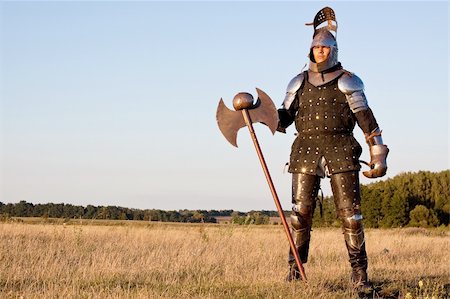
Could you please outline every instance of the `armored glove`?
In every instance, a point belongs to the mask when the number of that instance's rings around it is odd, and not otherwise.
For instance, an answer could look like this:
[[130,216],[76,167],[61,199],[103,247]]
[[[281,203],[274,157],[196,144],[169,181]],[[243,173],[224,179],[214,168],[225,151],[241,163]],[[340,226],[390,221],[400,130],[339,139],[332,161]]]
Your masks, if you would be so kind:
[[371,161],[370,161],[369,165],[372,169],[369,171],[364,171],[363,175],[369,178],[374,178],[381,177],[385,175],[387,170],[387,165],[386,160],[389,150],[387,146],[383,144],[381,136],[381,132],[378,128],[365,138],[369,146],[370,150]]

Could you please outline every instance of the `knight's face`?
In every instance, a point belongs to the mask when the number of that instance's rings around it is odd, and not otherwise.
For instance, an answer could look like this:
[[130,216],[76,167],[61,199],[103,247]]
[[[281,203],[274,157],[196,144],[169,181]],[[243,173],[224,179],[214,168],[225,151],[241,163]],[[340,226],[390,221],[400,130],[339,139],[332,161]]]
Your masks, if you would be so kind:
[[316,63],[320,63],[325,61],[327,60],[330,53],[330,47],[320,46],[314,46],[312,50],[313,50],[313,53],[314,59]]

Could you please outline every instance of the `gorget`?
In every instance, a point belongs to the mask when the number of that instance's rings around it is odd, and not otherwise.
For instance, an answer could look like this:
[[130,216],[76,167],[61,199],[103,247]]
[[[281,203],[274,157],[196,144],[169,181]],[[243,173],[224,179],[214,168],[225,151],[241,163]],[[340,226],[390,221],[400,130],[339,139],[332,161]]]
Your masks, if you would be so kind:
[[325,72],[319,73],[321,72],[315,72],[311,70],[308,70],[308,81],[313,85],[316,87],[326,84],[332,81],[341,75],[345,72],[344,69],[340,69],[330,72]]

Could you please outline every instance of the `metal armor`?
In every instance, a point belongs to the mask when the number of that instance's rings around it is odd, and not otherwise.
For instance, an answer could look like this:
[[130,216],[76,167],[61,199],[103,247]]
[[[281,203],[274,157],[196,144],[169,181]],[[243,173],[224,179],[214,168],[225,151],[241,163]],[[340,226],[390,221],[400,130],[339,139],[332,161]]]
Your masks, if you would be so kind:
[[[337,42],[335,36],[330,32],[333,31],[337,34],[337,24],[334,12],[331,8],[325,7],[317,13],[315,17],[313,22],[305,25],[314,25],[314,31],[313,40],[310,47],[310,51],[309,56],[310,60],[310,64],[309,68],[313,71],[319,73],[331,68],[338,64],[338,51]],[[330,53],[328,59],[325,61],[320,63],[316,63],[312,52],[312,48],[316,46],[325,46],[330,48]],[[318,28],[323,22],[327,22],[327,26]]]
[[286,91],[286,95],[284,100],[282,104],[282,108],[285,109],[289,109],[292,103],[295,99],[297,92],[301,87],[304,81],[304,75],[305,74],[301,73],[300,74],[293,78],[289,83]]
[[[289,172],[294,173],[317,174],[318,165],[323,156],[326,161],[327,167],[330,174],[349,171],[360,170],[360,166],[358,160],[362,150],[352,133],[356,120],[348,104],[345,95],[339,91],[337,84],[338,78],[327,84],[317,87],[305,80],[304,85],[297,95],[297,100],[290,109],[296,109],[295,119],[295,123],[298,135],[292,146],[290,161]],[[309,74],[305,72],[306,80]]]
[[[352,275],[356,283],[363,282],[367,282],[367,256],[365,248],[365,242],[360,205],[361,200],[360,195],[358,173],[355,171],[331,175],[331,183],[337,214],[342,224],[342,229],[346,246],[348,251],[349,260],[353,270]],[[311,236],[312,219],[314,212],[316,199],[320,185],[320,177],[313,175],[303,174],[293,174],[292,181],[292,195],[293,211],[291,215],[292,235],[301,259],[303,263],[307,263]],[[292,253],[290,251],[288,260],[291,268],[288,278],[290,280],[298,278]]]
[[338,86],[340,91],[344,93],[347,99],[347,101],[353,113],[358,112],[362,110],[368,109],[368,103],[364,93],[364,85],[361,79],[357,76],[353,74],[347,72],[340,77],[338,81]]

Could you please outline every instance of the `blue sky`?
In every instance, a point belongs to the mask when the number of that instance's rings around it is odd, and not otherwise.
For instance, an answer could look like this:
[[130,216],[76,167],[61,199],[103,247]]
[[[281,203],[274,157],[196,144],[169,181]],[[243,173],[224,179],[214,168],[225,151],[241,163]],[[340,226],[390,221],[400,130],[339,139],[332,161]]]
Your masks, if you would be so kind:
[[[35,203],[60,202],[82,205],[116,205],[137,208],[180,209],[232,209],[244,211],[254,209],[276,210],[247,130],[239,131],[237,149],[228,144],[216,126],[215,111],[221,97],[230,108],[233,96],[242,90],[256,95],[255,86],[265,91],[278,107],[282,102],[287,84],[306,64],[313,28],[305,26],[323,6],[331,6],[337,14],[339,59],[347,70],[354,72],[364,81],[368,100],[383,131],[384,142],[390,147],[388,178],[403,172],[423,170],[438,171],[449,168],[448,18],[449,2],[150,2],[29,2],[1,1],[0,10],[0,202],[15,202],[23,200]],[[273,136],[263,125],[254,125],[283,206],[290,209],[290,175],[282,171],[288,159],[295,129]],[[364,148],[362,159],[370,160],[360,128],[355,128],[355,135]],[[325,195],[331,195],[328,180],[322,180]],[[362,179],[365,184],[374,180]]]

